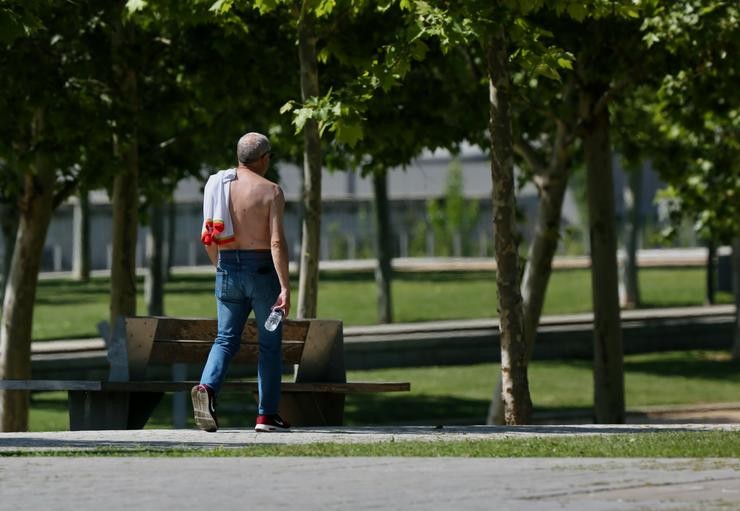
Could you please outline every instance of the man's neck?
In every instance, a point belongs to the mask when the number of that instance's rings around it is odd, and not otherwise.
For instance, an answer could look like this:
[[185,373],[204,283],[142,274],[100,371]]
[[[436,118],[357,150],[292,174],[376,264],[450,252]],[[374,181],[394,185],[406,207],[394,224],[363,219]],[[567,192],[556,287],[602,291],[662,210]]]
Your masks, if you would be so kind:
[[247,171],[261,176],[262,174],[258,169],[244,164],[243,163],[239,163],[237,169],[237,171]]

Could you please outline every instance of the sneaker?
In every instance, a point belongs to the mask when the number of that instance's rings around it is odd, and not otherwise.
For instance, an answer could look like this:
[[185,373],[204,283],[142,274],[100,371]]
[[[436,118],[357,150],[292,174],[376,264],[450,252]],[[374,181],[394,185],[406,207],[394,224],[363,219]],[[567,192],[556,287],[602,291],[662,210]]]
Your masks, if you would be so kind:
[[277,414],[271,415],[259,415],[256,420],[255,431],[260,432],[286,432],[290,430],[290,424],[285,421]]
[[212,432],[217,432],[218,426],[215,404],[215,397],[213,389],[206,385],[200,384],[193,387],[191,391],[191,395],[194,412],[194,416],[197,427],[203,431]]

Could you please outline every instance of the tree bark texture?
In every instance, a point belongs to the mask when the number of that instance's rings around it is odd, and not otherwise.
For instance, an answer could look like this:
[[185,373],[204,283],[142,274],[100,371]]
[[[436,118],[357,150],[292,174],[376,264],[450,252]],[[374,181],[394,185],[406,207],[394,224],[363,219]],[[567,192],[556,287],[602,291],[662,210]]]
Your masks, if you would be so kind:
[[391,226],[389,216],[389,203],[387,189],[387,172],[373,174],[373,180],[375,203],[376,227],[377,266],[375,272],[375,278],[377,290],[378,323],[392,323],[392,296],[391,292],[392,274],[392,244]]
[[531,400],[529,392],[527,372],[527,353],[524,339],[522,298],[519,285],[518,234],[516,228],[515,182],[513,168],[513,147],[510,108],[511,86],[507,60],[507,42],[504,30],[500,25],[488,41],[486,51],[489,77],[491,153],[493,220],[495,254],[497,265],[496,276],[500,326],[502,394],[505,407],[505,424],[527,424],[531,422]]
[[8,204],[2,206],[0,210],[2,226],[2,234],[4,238],[4,255],[3,257],[0,278],[0,305],[4,299],[6,286],[8,282],[18,227],[18,223],[20,218],[17,204]]
[[736,314],[734,340],[733,344],[732,355],[733,360],[740,360],[740,236],[738,236],[733,239],[732,249],[733,283],[733,287],[736,309]]
[[126,156],[124,165],[114,179],[112,203],[112,257],[111,280],[110,323],[113,329],[117,322],[119,316],[136,315],[136,256],[138,221],[138,156],[136,148],[129,148]]
[[625,212],[625,230],[624,234],[625,246],[624,275],[624,282],[625,296],[622,306],[632,309],[640,307],[637,254],[639,247],[639,235],[641,231],[642,213],[641,209],[642,189],[642,178],[643,174],[642,167],[630,170],[628,185],[624,190]]
[[177,211],[175,199],[173,198],[167,202],[167,230],[166,235],[167,237],[166,250],[164,251],[165,269],[163,278],[165,282],[171,280],[171,271],[174,264],[176,238],[177,220]]
[[86,282],[90,279],[90,218],[89,195],[87,191],[80,191],[77,203],[74,205],[73,216],[73,279]]
[[716,287],[716,266],[717,250],[715,240],[707,240],[707,247],[706,272],[706,288],[705,305],[715,305]]
[[145,280],[145,299],[148,315],[157,316],[164,314],[164,302],[163,297],[164,275],[163,239],[164,233],[164,209],[161,204],[152,204],[150,207],[150,220],[146,243],[147,263],[147,270]]
[[114,154],[120,165],[120,171],[114,176],[112,199],[112,259],[111,276],[110,331],[114,332],[119,316],[136,315],[136,255],[138,226],[139,178],[139,160],[137,118],[139,109],[137,73],[131,62],[133,52],[134,28],[131,23],[119,22],[123,25],[118,26],[113,35],[113,62],[118,98],[121,103],[121,116],[117,121],[117,130],[114,142]]
[[[528,257],[521,288],[523,303],[523,333],[527,356],[527,361],[531,360],[540,319],[552,270],[552,263],[559,243],[562,208],[572,162],[568,130],[563,123],[559,123],[555,135],[553,154],[547,168],[538,170],[539,209],[533,238],[528,251]],[[487,424],[504,424],[504,404],[502,398],[502,381],[500,377],[488,411]]]
[[[25,176],[23,194],[20,207],[20,220],[3,307],[2,321],[0,325],[0,379],[31,379],[31,339],[34,306],[39,272],[45,239],[54,208],[55,176],[53,165],[42,156],[36,156],[33,172]],[[28,425],[29,392],[25,391],[0,391],[0,428],[3,432],[14,431],[27,431]]]
[[[304,178],[303,215],[297,315],[298,318],[315,318],[317,313],[320,249],[321,207],[321,175],[322,159],[319,129],[317,120],[312,119],[307,121],[304,127]],[[315,20],[312,14],[304,11],[299,22],[298,29],[301,93],[304,101],[319,95],[318,63],[316,49]]]
[[590,90],[582,90],[581,95],[581,115],[584,125],[583,139],[587,177],[587,193],[591,258],[592,294],[594,314],[594,410],[596,423],[623,423],[625,418],[623,363],[623,343],[620,318],[616,231],[616,221],[612,164],[612,153],[609,134],[610,126],[608,108],[595,109],[596,97]]

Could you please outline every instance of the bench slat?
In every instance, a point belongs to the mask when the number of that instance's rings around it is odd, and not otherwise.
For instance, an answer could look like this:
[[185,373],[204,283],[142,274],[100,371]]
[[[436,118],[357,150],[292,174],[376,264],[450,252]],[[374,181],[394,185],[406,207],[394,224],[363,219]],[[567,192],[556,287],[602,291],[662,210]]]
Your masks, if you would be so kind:
[[[198,340],[155,340],[149,359],[149,364],[180,363],[204,363],[207,359],[213,342]],[[240,364],[253,363],[257,362],[259,346],[254,342],[242,342],[240,349],[235,356],[231,359],[231,363]],[[300,362],[304,343],[299,341],[284,341],[282,346],[283,361],[288,364],[296,364]]]
[[102,390],[102,381],[85,380],[0,380],[0,390],[19,390],[42,391],[67,391],[71,390],[82,391],[98,391]]
[[[188,391],[198,382],[194,381],[169,382],[165,381],[144,381],[120,382],[61,380],[0,380],[0,390],[63,391],[76,391],[165,392]],[[282,392],[316,392],[345,394],[364,393],[410,391],[410,384],[406,382],[361,382],[339,383],[302,383],[282,382]],[[257,392],[257,381],[225,381],[222,389],[229,391],[242,391]]]
[[[154,340],[173,340],[188,339],[213,341],[217,334],[217,319],[188,319],[165,317],[157,317],[157,327]],[[310,324],[307,320],[285,320],[283,327],[283,340],[304,341]],[[254,319],[249,319],[244,329],[241,341],[256,342],[257,336],[257,326]],[[130,321],[137,318],[129,318]]]
[[[315,392],[344,394],[410,391],[410,384],[406,382],[361,382],[339,383],[305,383],[283,382],[281,386],[283,392]],[[178,382],[162,381],[137,381],[135,382],[100,382],[103,390],[114,391],[165,392],[188,391],[199,382],[193,381],[182,381]],[[223,382],[222,391],[238,391],[257,392],[257,381],[246,381],[232,380]]]

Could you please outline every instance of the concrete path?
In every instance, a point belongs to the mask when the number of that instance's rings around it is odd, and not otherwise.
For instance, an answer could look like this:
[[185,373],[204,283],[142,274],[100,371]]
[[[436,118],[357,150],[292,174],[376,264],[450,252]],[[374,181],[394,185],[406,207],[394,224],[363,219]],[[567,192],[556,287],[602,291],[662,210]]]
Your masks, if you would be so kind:
[[577,435],[637,434],[656,431],[705,431],[718,430],[740,432],[740,424],[702,425],[582,425],[505,427],[485,426],[436,428],[430,427],[300,428],[286,434],[258,434],[250,430],[228,429],[211,434],[193,430],[97,431],[0,434],[0,509],[98,511],[180,509],[209,509],[223,511],[234,509],[368,510],[373,509],[449,511],[459,509],[552,510],[717,510],[740,509],[740,459],[450,458],[250,458],[34,457],[2,457],[17,452],[80,450],[102,447],[131,448],[227,448],[261,444],[300,444],[318,442],[382,442],[559,437]]
[[408,510],[431,511],[474,510],[543,510],[562,509],[587,511],[616,510],[740,510],[740,460],[651,459],[549,459],[377,458],[29,458],[5,458],[0,461],[0,501],[2,509],[100,511],[209,509],[221,511],[236,510]]

